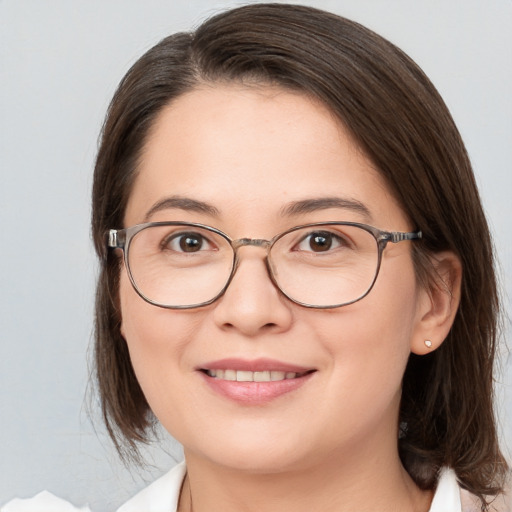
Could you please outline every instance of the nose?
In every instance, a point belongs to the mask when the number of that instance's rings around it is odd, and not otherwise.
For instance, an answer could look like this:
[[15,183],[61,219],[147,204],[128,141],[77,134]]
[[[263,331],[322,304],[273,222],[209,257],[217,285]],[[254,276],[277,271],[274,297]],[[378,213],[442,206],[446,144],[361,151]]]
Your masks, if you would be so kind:
[[243,247],[238,250],[239,265],[225,293],[215,304],[214,319],[217,326],[224,330],[237,331],[246,336],[256,336],[262,333],[276,333],[283,332],[290,328],[292,321],[292,305],[279,291],[271,281],[261,250],[254,247]]

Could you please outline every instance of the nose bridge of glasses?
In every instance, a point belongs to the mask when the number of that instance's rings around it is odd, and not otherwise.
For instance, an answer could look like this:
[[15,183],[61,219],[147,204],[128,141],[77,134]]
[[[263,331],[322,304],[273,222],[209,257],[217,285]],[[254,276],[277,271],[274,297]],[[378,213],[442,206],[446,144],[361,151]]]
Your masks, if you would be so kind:
[[263,248],[268,250],[271,244],[270,240],[263,239],[241,238],[243,239],[238,239],[231,242],[232,247],[236,252],[240,247],[249,246],[254,246]]

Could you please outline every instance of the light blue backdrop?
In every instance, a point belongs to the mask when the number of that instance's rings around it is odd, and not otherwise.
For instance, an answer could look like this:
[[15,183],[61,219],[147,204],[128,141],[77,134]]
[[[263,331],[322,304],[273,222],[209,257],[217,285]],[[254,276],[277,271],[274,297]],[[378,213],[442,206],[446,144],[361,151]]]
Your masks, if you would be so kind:
[[[148,453],[155,466],[146,471],[126,471],[118,461],[98,418],[95,431],[85,411],[84,395],[88,380],[87,356],[92,330],[92,310],[95,263],[89,237],[89,202],[92,168],[98,135],[105,109],[118,81],[140,54],[169,33],[197,25],[204,17],[237,2],[151,0],[0,0],[0,312],[1,340],[0,375],[0,504],[15,496],[28,497],[45,488],[79,505],[89,502],[94,511],[111,510],[136,491],[146,481],[170,466],[181,451],[170,440],[167,444],[168,455],[150,446]],[[409,0],[321,0],[309,3],[353,18],[392,40],[410,54],[427,72],[447,102],[467,144],[495,236],[502,267],[503,289],[512,297],[512,38],[512,2],[508,0],[432,0],[414,3]],[[505,441],[512,446],[512,365],[510,358],[499,388],[498,399]]]

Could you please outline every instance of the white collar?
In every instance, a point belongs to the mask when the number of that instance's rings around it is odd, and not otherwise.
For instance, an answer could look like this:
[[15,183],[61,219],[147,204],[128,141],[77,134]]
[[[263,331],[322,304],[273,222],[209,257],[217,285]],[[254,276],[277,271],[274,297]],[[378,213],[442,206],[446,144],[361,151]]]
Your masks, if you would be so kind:
[[442,468],[433,500],[429,512],[461,512],[462,510],[460,492],[455,473],[451,468]]
[[[175,512],[177,508],[180,491],[186,472],[186,467],[183,461],[170,471],[148,486],[119,508],[117,512],[139,512],[143,510],[146,512]],[[448,468],[445,468],[441,471],[439,480],[429,512],[462,512],[461,504],[460,491],[454,471]]]
[[174,512],[177,510],[178,502],[182,484],[186,473],[186,466],[184,461],[177,465],[168,472],[141,491],[119,508],[116,512]]

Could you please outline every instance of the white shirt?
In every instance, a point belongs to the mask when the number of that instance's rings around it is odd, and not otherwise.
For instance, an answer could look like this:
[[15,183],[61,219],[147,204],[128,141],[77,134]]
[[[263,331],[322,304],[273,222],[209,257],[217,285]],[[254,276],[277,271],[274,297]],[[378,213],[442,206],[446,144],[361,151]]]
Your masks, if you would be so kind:
[[[141,491],[119,508],[117,512],[139,512],[143,510],[146,512],[176,512],[179,498],[180,491],[186,472],[185,464],[182,462],[169,472],[158,479],[146,488]],[[429,512],[464,512],[461,503],[461,493],[454,472],[449,469],[443,469],[436,490]]]
[[[117,512],[176,512],[181,488],[186,472],[186,467],[184,461],[134,496],[119,508]],[[477,503],[469,494],[462,490],[462,501],[461,498],[461,491],[456,479],[455,473],[450,469],[446,468],[441,471],[439,480],[429,512],[471,512],[479,510]],[[45,491],[30,499],[14,499],[1,508],[0,512],[90,512],[89,507],[77,508],[68,503]]]

